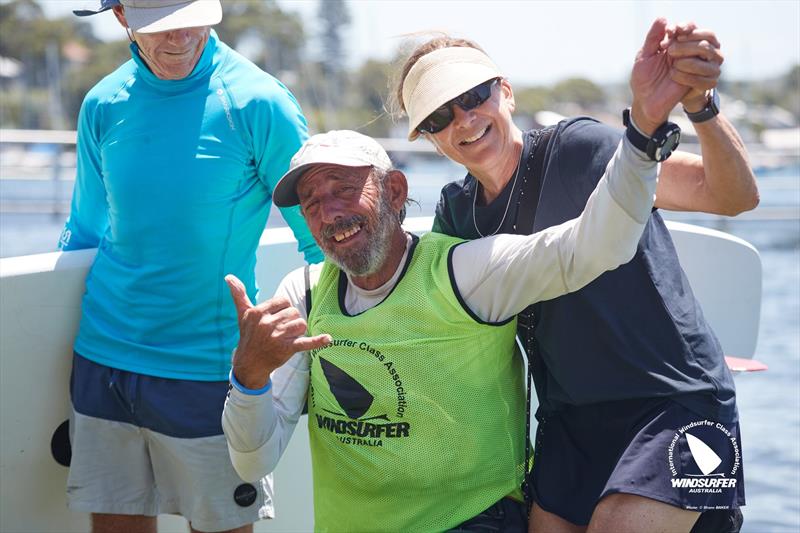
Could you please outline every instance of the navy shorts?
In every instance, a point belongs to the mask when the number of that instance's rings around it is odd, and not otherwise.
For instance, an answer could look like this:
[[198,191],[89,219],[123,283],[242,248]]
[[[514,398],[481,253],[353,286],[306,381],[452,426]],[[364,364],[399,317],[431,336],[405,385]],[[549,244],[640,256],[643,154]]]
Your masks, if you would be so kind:
[[71,456],[67,488],[68,508],[79,512],[153,516],[160,514],[180,514],[190,521],[193,528],[202,531],[220,531],[233,529],[273,515],[271,478],[267,477],[254,483],[243,482],[232,466],[221,424],[221,415],[228,388],[228,382],[204,382],[159,378],[116,369],[96,363],[75,354],[71,382],[73,409],[70,425]]
[[98,364],[75,353],[70,385],[71,398],[75,411],[86,416],[130,424],[152,430],[171,437],[184,438],[198,438],[222,435],[221,416],[228,390],[228,381],[217,381],[209,382],[160,378],[121,370]]
[[538,425],[531,485],[535,502],[543,509],[577,525],[588,525],[595,506],[606,495],[620,493],[639,495],[688,510],[717,513],[737,509],[745,503],[739,423],[719,423],[696,414],[673,400],[660,398],[629,400],[568,407],[553,413],[537,413]]

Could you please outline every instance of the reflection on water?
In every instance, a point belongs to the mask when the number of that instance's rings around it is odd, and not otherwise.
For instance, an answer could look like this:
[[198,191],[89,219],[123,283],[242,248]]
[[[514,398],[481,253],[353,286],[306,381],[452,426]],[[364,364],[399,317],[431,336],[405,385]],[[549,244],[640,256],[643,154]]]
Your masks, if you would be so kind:
[[761,249],[764,273],[762,313],[756,357],[770,367],[767,372],[738,376],[736,380],[741,424],[747,497],[744,531],[753,533],[787,531],[800,531],[800,248],[795,234],[794,245]]
[[[748,505],[745,510],[745,533],[800,531],[800,219],[800,169],[792,168],[759,175],[762,203],[752,212],[732,220],[693,214],[666,214],[665,218],[700,224],[731,233],[753,244],[761,253],[764,275],[761,321],[756,357],[768,365],[770,371],[737,376],[737,382]],[[65,216],[61,215],[0,212],[0,257],[54,251]],[[409,207],[408,217],[432,215],[442,185],[464,175],[456,165],[441,161],[434,163],[427,162],[404,168],[410,180],[410,195],[420,204]],[[25,199],[34,202],[52,197],[52,184],[46,182],[22,185],[0,179],[0,201]],[[277,210],[273,210],[268,226],[283,225]],[[70,192],[58,191],[62,200],[67,201]],[[71,184],[63,184],[69,191]]]

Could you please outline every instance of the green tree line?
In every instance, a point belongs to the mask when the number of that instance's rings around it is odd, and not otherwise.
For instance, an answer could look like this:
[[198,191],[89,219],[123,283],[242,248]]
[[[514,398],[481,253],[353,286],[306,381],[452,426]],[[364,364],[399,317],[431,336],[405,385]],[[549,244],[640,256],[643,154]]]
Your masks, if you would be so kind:
[[[400,53],[391,61],[370,59],[353,69],[347,67],[344,33],[351,21],[345,0],[320,1],[316,12],[318,35],[311,35],[297,14],[283,10],[275,0],[251,1],[231,0],[223,3],[224,19],[215,29],[222,40],[283,81],[297,96],[314,131],[336,128],[353,128],[375,136],[386,136],[403,129],[391,117],[389,101],[392,79],[402,60]],[[123,28],[119,28],[120,40],[105,42],[96,37],[86,20],[70,15],[48,20],[37,0],[14,0],[0,4],[0,56],[16,60],[21,66],[20,75],[0,77],[0,128],[74,128],[83,95],[98,81],[130,57],[129,44]],[[538,110],[549,110],[571,114],[577,109],[585,113],[601,111],[619,100],[624,88],[602,87],[585,78],[570,78],[549,86],[515,87],[516,115],[531,118]],[[800,117],[800,64],[777,81],[737,83],[723,81],[722,89],[752,104],[777,105]],[[321,52],[314,54],[309,45],[316,38]]]

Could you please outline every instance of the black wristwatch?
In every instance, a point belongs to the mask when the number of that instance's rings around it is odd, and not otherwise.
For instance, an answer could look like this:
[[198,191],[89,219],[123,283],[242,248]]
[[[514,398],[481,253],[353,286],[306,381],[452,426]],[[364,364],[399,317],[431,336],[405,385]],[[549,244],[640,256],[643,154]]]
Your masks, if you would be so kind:
[[632,144],[641,151],[645,152],[650,159],[657,162],[661,162],[667,159],[677,147],[680,141],[681,131],[677,124],[670,122],[665,122],[658,127],[651,137],[648,137],[642,133],[634,126],[630,117],[630,108],[623,110],[623,123],[626,128],[625,134]]
[[684,106],[684,111],[689,119],[694,123],[704,122],[718,115],[720,111],[720,103],[719,94],[716,88],[712,88],[709,93],[706,106],[698,112],[688,112]]

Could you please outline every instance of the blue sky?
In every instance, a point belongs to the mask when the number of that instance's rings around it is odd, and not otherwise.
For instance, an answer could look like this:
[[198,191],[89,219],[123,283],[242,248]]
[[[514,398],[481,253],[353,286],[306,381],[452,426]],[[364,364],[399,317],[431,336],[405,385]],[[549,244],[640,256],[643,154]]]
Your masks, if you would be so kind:
[[[350,65],[355,66],[370,57],[389,59],[405,34],[426,30],[440,30],[477,40],[511,79],[525,84],[550,83],[571,76],[584,76],[601,83],[626,81],[632,60],[651,22],[659,15],[676,22],[690,20],[716,31],[726,58],[722,75],[730,80],[770,78],[785,73],[793,64],[800,63],[800,0],[654,1],[563,0],[559,1],[531,0],[348,0],[352,21],[348,29],[345,42]],[[310,32],[314,29],[317,0],[278,0],[283,7],[300,13]],[[40,0],[50,15],[61,15],[74,8],[96,5],[100,0]],[[109,12],[92,18],[97,34],[106,39],[125,36]]]

